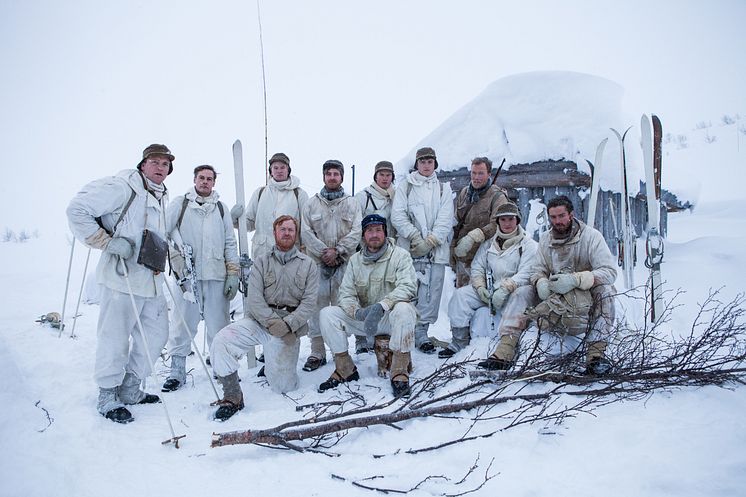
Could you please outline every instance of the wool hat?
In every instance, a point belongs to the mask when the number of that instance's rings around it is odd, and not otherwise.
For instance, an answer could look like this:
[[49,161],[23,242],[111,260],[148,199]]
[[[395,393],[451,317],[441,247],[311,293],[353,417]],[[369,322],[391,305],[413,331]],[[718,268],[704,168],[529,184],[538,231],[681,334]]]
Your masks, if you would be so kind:
[[429,147],[424,147],[417,150],[416,155],[415,164],[414,162],[413,170],[417,170],[417,163],[419,159],[431,158],[435,160],[435,169],[439,168],[438,167],[438,163],[437,159],[436,154],[433,148]]
[[284,153],[278,152],[271,157],[268,162],[268,170],[271,175],[271,165],[275,162],[280,162],[284,164],[288,167],[288,174],[291,174],[290,160],[288,156]]
[[513,216],[517,217],[519,224],[521,221],[521,214],[519,209],[513,202],[509,202],[499,206],[497,210],[496,217],[497,218],[505,216]]
[[385,233],[387,236],[387,222],[384,217],[374,213],[367,215],[363,218],[361,224],[363,234],[367,228],[372,225],[382,225]]
[[322,167],[322,171],[324,172],[328,169],[337,169],[340,173],[344,179],[344,167],[342,162],[334,159],[330,159],[325,162]]
[[162,155],[166,156],[169,160],[169,170],[168,174],[170,175],[173,170],[173,164],[172,164],[175,159],[174,155],[171,152],[166,145],[160,144],[151,144],[143,150],[142,159],[136,168],[141,171],[141,167],[148,158],[152,155]]
[[390,161],[384,161],[379,161],[375,166],[374,172],[374,176],[373,177],[375,182],[375,180],[376,176],[379,171],[390,171],[395,178],[395,175],[393,165]]

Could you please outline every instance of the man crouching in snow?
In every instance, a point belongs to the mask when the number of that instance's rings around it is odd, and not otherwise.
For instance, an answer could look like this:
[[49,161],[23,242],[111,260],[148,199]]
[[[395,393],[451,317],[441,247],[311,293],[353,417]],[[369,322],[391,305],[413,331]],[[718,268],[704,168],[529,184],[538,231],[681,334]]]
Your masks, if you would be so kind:
[[265,375],[273,391],[284,393],[296,389],[298,385],[297,364],[300,345],[299,337],[307,333],[307,322],[316,308],[319,279],[316,263],[309,257],[299,251],[295,245],[299,230],[298,221],[291,216],[283,215],[274,220],[273,227],[275,243],[270,252],[260,256],[254,262],[248,283],[249,316],[227,326],[218,332],[212,343],[210,353],[213,370],[222,386],[224,395],[215,414],[216,420],[225,421],[244,407],[243,395],[238,378],[238,359],[255,345],[263,345],[265,360]]
[[409,372],[411,368],[410,352],[414,343],[414,328],[417,321],[417,312],[411,301],[415,298],[417,290],[416,275],[409,252],[395,245],[393,239],[387,239],[387,223],[385,218],[376,214],[371,214],[362,219],[363,249],[351,256],[339,290],[338,305],[325,307],[320,314],[320,328],[325,341],[334,354],[335,369],[330,378],[319,386],[319,392],[334,388],[342,383],[359,379],[359,375],[348,351],[348,334],[375,336],[374,345],[379,366],[379,375],[385,376],[389,365],[392,389],[395,396],[409,396]]
[[[97,329],[95,380],[99,387],[97,410],[113,422],[126,423],[135,420],[124,404],[144,404],[160,402],[160,397],[140,391],[141,380],[150,374],[154,365],[148,358],[157,358],[168,337],[168,309],[163,291],[166,251],[165,246],[166,232],[165,211],[167,196],[164,180],[173,170],[174,157],[165,145],[153,144],[146,148],[136,170],[130,169],[122,171],[116,176],[104,178],[88,184],[72,199],[67,209],[68,222],[75,236],[89,247],[103,250],[96,272],[97,279],[103,287]],[[145,344],[138,328],[138,319],[142,324]],[[133,300],[138,314],[133,310]]]
[[541,330],[550,331],[566,336],[584,336],[586,355],[586,374],[601,375],[609,372],[611,365],[605,354],[608,338],[613,330],[615,315],[614,295],[616,291],[613,285],[617,277],[616,263],[601,233],[573,217],[573,203],[564,195],[552,199],[546,205],[552,227],[540,237],[537,258],[531,281],[535,286],[540,302],[536,307],[527,311],[528,318],[535,319]]

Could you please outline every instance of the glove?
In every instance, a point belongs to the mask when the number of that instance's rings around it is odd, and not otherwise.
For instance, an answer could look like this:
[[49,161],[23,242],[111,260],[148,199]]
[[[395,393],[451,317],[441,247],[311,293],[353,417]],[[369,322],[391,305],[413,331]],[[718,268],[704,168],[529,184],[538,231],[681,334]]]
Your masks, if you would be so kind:
[[571,274],[558,274],[550,276],[549,281],[549,290],[558,294],[566,294],[579,286],[579,278],[573,273]]
[[426,243],[432,248],[439,246],[441,242],[433,234],[429,234],[425,239]]
[[284,320],[279,318],[272,318],[268,320],[268,332],[273,336],[279,338],[283,337],[291,332],[290,328]]
[[549,280],[546,278],[541,278],[535,283],[537,293],[540,300],[543,301],[550,297],[551,291],[549,285]]
[[245,210],[244,206],[241,204],[236,204],[231,208],[230,213],[233,224],[237,224],[238,219],[244,214],[244,210]]
[[105,252],[122,258],[123,259],[127,259],[132,256],[134,250],[132,242],[125,238],[119,237],[115,237],[110,240],[106,247]]
[[410,251],[413,258],[417,258],[422,257],[429,253],[432,247],[424,240],[420,234],[416,233],[410,240]]
[[502,308],[509,297],[511,293],[505,288],[501,286],[494,291],[491,301],[493,309],[497,310]]
[[476,290],[480,299],[486,304],[489,305],[491,300],[491,296],[489,290],[485,287],[480,287],[476,289]]
[[354,316],[355,320],[360,321],[365,321],[366,318],[371,309],[372,306],[366,306],[368,307],[363,307],[356,310]]
[[375,336],[378,331],[378,326],[385,312],[382,305],[379,303],[369,306],[369,310],[365,318],[364,323],[364,328],[367,336]]
[[468,234],[459,240],[454,250],[456,257],[463,258],[471,251],[475,244],[481,244],[485,240],[484,234],[481,229],[477,228],[468,233]]
[[515,281],[511,278],[505,278],[500,281],[500,286],[504,288],[510,293],[511,293],[516,290],[517,286],[518,286]]
[[176,276],[178,280],[185,276],[186,268],[186,264],[185,260],[183,256],[179,250],[174,249],[169,251],[169,260],[172,271]]
[[224,294],[229,301],[233,299],[236,295],[238,291],[239,283],[239,276],[234,274],[228,274],[225,281],[224,286]]

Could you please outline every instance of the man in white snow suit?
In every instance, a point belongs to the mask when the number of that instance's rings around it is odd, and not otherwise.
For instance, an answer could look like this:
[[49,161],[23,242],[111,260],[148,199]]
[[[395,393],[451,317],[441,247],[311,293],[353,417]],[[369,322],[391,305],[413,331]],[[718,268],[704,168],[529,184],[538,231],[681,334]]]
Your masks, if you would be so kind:
[[[281,215],[290,215],[296,219],[300,219],[303,207],[308,199],[308,195],[300,186],[300,180],[295,176],[291,175],[290,158],[282,152],[273,154],[269,161],[269,170],[270,176],[269,183],[254,191],[246,207],[242,205],[234,205],[231,210],[234,227],[238,226],[238,218],[242,215],[246,216],[248,232],[254,231],[252,238],[252,260],[272,250],[274,239],[272,224],[275,219]],[[300,238],[296,242],[300,247]]]
[[[115,422],[125,423],[135,420],[125,405],[160,402],[159,396],[144,393],[140,388],[142,380],[150,374],[154,364],[150,361],[158,357],[168,337],[168,310],[163,288],[166,257],[166,230],[165,210],[168,198],[164,180],[173,170],[174,156],[165,145],[154,144],[145,148],[137,168],[122,171],[115,176],[101,179],[88,184],[72,199],[67,209],[68,221],[74,236],[90,247],[102,250],[96,274],[102,289],[98,326],[94,377],[99,389],[97,408],[102,415]],[[138,328],[137,317],[142,324],[147,343],[145,344]],[[137,314],[133,308],[133,298]]]
[[451,256],[450,263],[453,270],[456,274],[456,287],[460,288],[469,284],[471,262],[483,242],[493,237],[497,230],[497,221],[496,214],[499,207],[509,201],[506,191],[491,183],[492,161],[486,157],[477,157],[471,161],[470,176],[470,183],[461,190],[456,199],[454,231],[450,249]]
[[318,270],[315,262],[297,249],[298,221],[291,216],[283,215],[274,220],[274,230],[275,243],[270,252],[262,255],[254,261],[248,282],[249,316],[231,324],[219,331],[212,343],[211,354],[213,369],[225,394],[214,417],[223,422],[244,407],[243,393],[240,387],[237,371],[239,366],[238,359],[256,345],[263,345],[265,356],[265,375],[273,391],[284,393],[296,389],[298,385],[297,365],[301,336],[307,332],[307,321],[316,308],[318,285]]
[[514,203],[504,203],[497,209],[496,216],[498,227],[496,234],[488,242],[481,245],[472,262],[470,284],[457,289],[449,302],[448,313],[451,324],[452,340],[448,347],[439,352],[439,358],[449,358],[469,344],[471,326],[475,313],[482,308],[488,308],[492,316],[493,326],[499,326],[498,331],[501,342],[513,340],[521,334],[528,323],[523,315],[526,308],[536,303],[535,291],[528,282],[534,265],[538,244],[528,236],[520,225],[521,218],[519,208]]
[[[194,187],[184,195],[176,198],[169,204],[166,215],[169,235],[177,247],[171,251],[172,268],[177,280],[181,280],[185,298],[181,299],[177,297],[176,310],[184,319],[187,329],[179,318],[171,320],[168,348],[171,359],[171,370],[168,378],[161,388],[163,392],[176,390],[186,383],[186,357],[191,353],[191,342],[196,333],[200,320],[204,320],[206,341],[209,348],[216,333],[230,323],[229,306],[238,291],[240,269],[236,242],[231,219],[214,188],[217,174],[211,165],[199,165],[194,170]],[[185,250],[191,251],[194,274],[187,275],[185,259],[181,252]],[[183,281],[186,275],[195,279],[196,292],[192,292],[191,281]]]
[[303,367],[303,371],[314,371],[326,362],[326,350],[319,325],[319,312],[322,308],[336,304],[338,290],[344,274],[347,262],[355,252],[360,241],[361,229],[361,215],[360,206],[354,198],[346,194],[342,186],[344,175],[344,166],[339,160],[328,160],[322,165],[324,187],[305,204],[302,215],[301,230],[305,252],[317,263],[319,270],[319,285],[317,307],[309,322],[309,337],[311,341],[311,352]]
[[[361,216],[364,217],[370,214],[377,214],[386,219],[388,236],[395,239],[396,233],[391,223],[391,207],[395,191],[393,187],[393,182],[395,178],[393,164],[388,161],[380,161],[375,165],[373,182],[355,195],[355,198],[359,203],[361,207]],[[370,351],[373,346],[372,337],[370,338],[360,335],[356,335],[356,353],[364,353]]]
[[359,379],[359,374],[348,352],[347,337],[352,334],[375,337],[376,354],[379,362],[379,375],[384,376],[390,373],[392,387],[395,397],[409,395],[409,373],[411,366],[410,352],[414,342],[414,329],[417,319],[416,308],[411,302],[415,297],[417,288],[415,271],[409,252],[395,245],[394,240],[387,237],[386,219],[377,214],[369,214],[362,220],[363,248],[351,257],[339,290],[338,306],[330,306],[321,310],[320,319],[322,333],[334,356],[335,369],[330,378],[319,386],[320,392],[336,387],[341,383]]
[[452,229],[454,210],[450,183],[440,183],[435,170],[438,166],[435,151],[428,146],[417,150],[414,169],[398,187],[394,198],[391,217],[398,236],[397,244],[410,252],[418,278],[418,298],[416,306],[419,314],[419,320],[415,329],[416,349],[429,354],[435,352],[435,348],[428,336],[429,325],[437,321],[445,273],[445,267],[449,260],[449,245]]
[[[573,204],[565,195],[554,198],[547,203],[547,209],[552,228],[540,236],[535,268],[532,272],[531,281],[535,286],[540,303],[527,311],[527,317],[536,321],[540,330],[573,337],[584,337],[586,374],[601,375],[610,370],[611,364],[604,354],[612,331],[615,317],[614,285],[617,276],[616,263],[601,233],[594,228],[588,226],[573,216]],[[513,360],[508,347],[489,364],[484,364],[490,369],[505,369]]]

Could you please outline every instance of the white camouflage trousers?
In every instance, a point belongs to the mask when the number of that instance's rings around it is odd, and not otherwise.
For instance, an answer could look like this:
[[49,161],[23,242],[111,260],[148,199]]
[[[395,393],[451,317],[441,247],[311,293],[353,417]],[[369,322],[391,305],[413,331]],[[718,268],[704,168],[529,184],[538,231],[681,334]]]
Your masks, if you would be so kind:
[[120,386],[126,372],[134,373],[141,381],[150,374],[154,365],[148,359],[148,351],[153,361],[160,357],[160,353],[168,338],[168,312],[166,299],[163,295],[148,297],[134,296],[135,303],[143,328],[147,343],[147,353],[139,330],[129,294],[120,292],[103,287],[101,295],[100,312],[98,322],[94,379],[100,388],[112,388]]
[[[417,313],[415,308],[411,303],[399,302],[389,311],[385,312],[379,324],[377,335],[390,335],[390,341],[389,346],[392,351],[399,352],[410,352],[414,344],[414,330],[417,319]],[[348,351],[348,336],[353,335],[366,336],[363,322],[352,319],[339,306],[328,306],[320,311],[320,320],[321,332],[326,343],[334,355]]]
[[[171,320],[168,347],[169,355],[185,357],[190,354],[191,348],[191,340],[196,334],[200,320],[199,305],[180,297],[184,294],[177,290],[174,295],[177,300],[174,314]],[[230,303],[224,295],[224,282],[216,280],[198,281],[199,296],[203,302],[204,312],[205,331],[208,349],[211,345],[214,337],[218,332],[230,323],[229,308]],[[179,316],[180,312],[189,328],[189,333],[184,327]]]
[[299,382],[297,368],[300,346],[300,340],[296,337],[292,344],[288,345],[281,339],[273,336],[253,318],[245,318],[228,325],[218,332],[213,340],[210,350],[211,363],[215,374],[221,377],[228,376],[239,369],[239,360],[252,346],[263,345],[265,361],[265,375],[272,390],[279,393],[284,393],[297,389]]
[[319,320],[319,314],[322,309],[331,305],[336,305],[337,301],[339,287],[340,287],[347,264],[347,263],[337,267],[331,278],[327,279],[323,276],[324,272],[322,263],[318,265],[319,273],[319,285],[317,297],[317,307],[308,322],[308,338],[322,337]]

